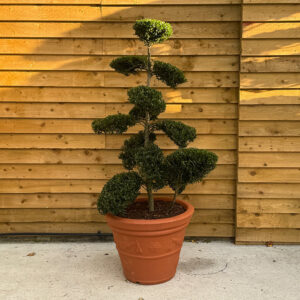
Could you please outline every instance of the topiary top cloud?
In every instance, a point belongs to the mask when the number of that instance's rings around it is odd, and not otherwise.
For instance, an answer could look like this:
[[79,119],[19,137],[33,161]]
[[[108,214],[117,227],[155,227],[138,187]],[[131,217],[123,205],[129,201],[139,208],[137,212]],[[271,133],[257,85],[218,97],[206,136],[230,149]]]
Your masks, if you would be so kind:
[[150,46],[154,44],[160,43],[166,40],[171,36],[173,32],[172,28],[170,24],[159,20],[151,19],[140,19],[142,20],[137,20],[133,28],[135,30],[135,34],[139,37],[139,39],[143,41],[145,45],[149,47]]

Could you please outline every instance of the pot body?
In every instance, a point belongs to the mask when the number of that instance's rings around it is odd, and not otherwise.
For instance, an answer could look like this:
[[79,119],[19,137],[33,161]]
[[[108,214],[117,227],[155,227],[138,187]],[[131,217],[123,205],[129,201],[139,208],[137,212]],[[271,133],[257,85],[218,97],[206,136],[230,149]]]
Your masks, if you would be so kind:
[[[181,200],[175,201],[186,208],[185,212],[177,216],[163,219],[147,220],[122,218],[108,214],[107,219],[108,224],[111,228],[113,233],[115,243],[119,253],[125,277],[130,281],[142,284],[158,284],[169,280],[175,275],[180,253],[185,235],[185,230],[193,214],[194,210],[193,205]],[[155,200],[171,201],[173,199],[166,197],[159,197]],[[141,198],[137,201],[147,201],[147,198]]]

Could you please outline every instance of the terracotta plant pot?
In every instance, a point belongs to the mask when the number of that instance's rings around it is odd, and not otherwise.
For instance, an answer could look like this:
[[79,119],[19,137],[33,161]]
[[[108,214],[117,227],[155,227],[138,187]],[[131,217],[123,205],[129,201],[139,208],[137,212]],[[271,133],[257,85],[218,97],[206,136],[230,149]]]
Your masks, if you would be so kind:
[[[131,219],[118,217],[111,215],[107,215],[108,225],[112,228],[115,243],[119,253],[125,277],[131,282],[143,284],[158,284],[169,280],[175,275],[180,253],[184,238],[186,228],[189,223],[194,211],[193,205],[178,199],[177,202],[182,205],[187,209],[184,213],[177,216],[168,218],[151,220]],[[171,201],[171,198],[165,197],[159,197],[155,200]],[[146,198],[141,198],[137,201],[146,201]]]

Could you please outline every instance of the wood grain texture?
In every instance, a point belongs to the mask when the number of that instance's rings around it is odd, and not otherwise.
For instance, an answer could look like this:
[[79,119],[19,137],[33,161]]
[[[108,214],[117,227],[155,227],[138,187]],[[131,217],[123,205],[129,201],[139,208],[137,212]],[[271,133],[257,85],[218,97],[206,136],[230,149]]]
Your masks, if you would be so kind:
[[[26,119],[16,118],[14,119],[11,118],[7,119],[0,119],[0,133],[93,133],[92,126],[91,128],[92,119],[83,120],[81,119]],[[203,120],[191,120],[185,119],[184,123],[195,128],[198,134],[235,134],[237,125],[235,120],[201,119]],[[133,126],[126,132],[131,133],[137,133],[141,128],[141,126]]]
[[[164,6],[162,4],[158,6],[107,6],[101,7],[93,6],[60,6],[46,5],[42,6],[36,5],[5,5],[1,6],[0,17],[1,21],[55,21],[100,22],[113,21],[117,22],[132,21],[143,18],[156,18],[159,14],[159,19],[170,22],[182,22],[209,21],[240,21],[240,9],[238,5],[225,6],[217,5],[199,5],[195,6],[191,5],[187,6],[182,5],[170,6]],[[268,15],[272,15],[271,11]]]
[[[120,164],[121,162],[118,157],[119,151],[117,150],[104,150],[87,149],[83,150],[75,149],[38,149],[0,149],[0,163],[23,164],[87,164],[95,164],[99,165],[106,164]],[[236,164],[236,150],[212,150],[219,156],[218,163],[221,164]],[[169,150],[163,151],[166,155],[172,152]]]
[[287,21],[300,21],[300,8],[299,4],[269,5],[243,5],[243,21],[282,21],[280,22]]
[[288,167],[286,168],[291,167],[299,168],[300,166],[300,153],[278,153],[280,152],[274,153],[257,153],[253,152],[255,153],[240,153],[239,156],[239,166],[242,167]]
[[[106,182],[106,180],[60,180],[56,179],[50,180],[17,179],[16,179],[0,179],[0,193],[99,193]],[[190,194],[228,194],[233,195],[235,192],[235,180],[207,180],[196,184],[191,185],[186,188],[185,193]],[[171,189],[165,188],[159,191],[160,193],[167,194],[171,194]]]
[[245,214],[241,214],[237,213],[237,227],[256,228],[289,228],[293,229],[296,228],[300,228],[300,214],[283,214],[285,213],[277,214],[267,214],[261,213],[249,214],[251,213]]
[[259,243],[266,243],[270,242],[275,243],[300,243],[300,229],[282,229],[278,228],[274,229],[263,229],[243,228],[239,228],[236,237],[236,241],[243,243],[252,242],[256,244]]
[[[277,121],[239,121],[239,135],[242,136],[300,136],[300,127],[298,121],[281,121],[275,120]],[[285,114],[284,110],[283,111]]]
[[256,212],[263,213],[300,213],[300,199],[239,199],[238,203],[237,204],[237,212],[240,213],[258,213]]
[[[2,22],[0,25],[0,37],[3,38],[71,38],[134,38],[134,33],[132,29],[133,23],[129,22],[104,22],[70,23],[61,23],[58,27],[58,23],[54,22]],[[196,23],[182,22],[172,24],[173,30],[173,38],[239,38],[239,31],[238,22],[198,22]],[[297,30],[295,34],[299,34]]]
[[[78,104],[74,105],[73,103],[46,104],[34,103],[0,103],[0,110],[3,111],[2,117],[13,118],[56,118],[61,119],[75,118],[86,119],[103,118],[109,115],[119,113],[127,113],[134,107],[130,103],[122,104]],[[174,119],[178,118],[183,119],[236,119],[236,104],[194,104],[190,103],[186,104],[182,104],[168,103],[165,112],[159,116],[163,119]]]
[[[104,56],[100,55],[86,56],[66,56],[62,55],[58,56],[50,55],[0,55],[0,70],[54,70],[83,71],[114,71],[110,66],[111,61],[118,56]],[[237,71],[239,63],[237,56],[232,56],[229,55],[225,56],[173,56],[161,57],[153,56],[153,60],[158,60],[175,65],[183,71]]]
[[[56,87],[130,87],[147,83],[146,82],[146,75],[144,71],[134,76],[125,77],[124,75],[114,72],[106,72],[68,71],[44,71],[40,72],[36,71],[0,71],[0,85],[5,86],[24,86],[33,87],[37,86]],[[184,72],[188,81],[181,86],[184,87],[238,87],[238,77],[236,72]],[[153,78],[152,87],[165,87],[164,83],[161,82]],[[298,76],[290,76],[290,82],[297,80]]]
[[[92,208],[96,209],[97,205],[98,193],[79,193],[73,194],[41,193],[25,194],[0,194],[0,208],[57,208]],[[203,209],[234,209],[234,195],[216,195],[187,194],[179,196],[179,198],[189,202],[196,208]],[[156,196],[160,196],[160,194],[155,192]],[[172,196],[167,194],[165,195]]]
[[[0,87],[0,102],[56,102],[63,103],[67,102],[78,103],[121,103],[128,102],[128,98],[127,94],[128,88],[96,88],[80,88],[76,87],[68,88],[44,87]],[[164,100],[168,103],[237,103],[237,88],[214,88],[178,88],[174,90],[166,88],[157,89],[162,92]]]
[[[135,38],[126,39],[122,38],[107,39],[103,38],[74,38],[70,39],[66,38],[53,38],[49,39],[45,38],[26,39],[8,39],[0,39],[0,54],[29,54],[41,55],[86,55],[90,56],[97,55],[146,55],[146,50],[142,42]],[[157,56],[180,55],[239,55],[239,39],[225,39],[201,38],[177,39],[169,40],[161,44],[153,45],[152,49],[152,53]]]
[[284,38],[280,39],[264,38],[266,39],[248,39],[250,40],[245,39],[241,41],[242,50],[242,54],[246,56],[248,55],[263,56],[267,56],[278,55],[283,56],[296,55],[300,55],[300,40],[295,38],[285,39]]
[[283,105],[295,104],[300,105],[300,89],[279,89],[281,90],[272,89],[266,90],[254,89],[252,90],[240,90],[240,105],[255,105],[259,104],[268,105],[278,104]]
[[294,22],[269,22],[271,23],[266,22],[262,23],[256,22],[243,22],[243,29],[242,38],[261,39],[275,39],[300,38],[300,23]]

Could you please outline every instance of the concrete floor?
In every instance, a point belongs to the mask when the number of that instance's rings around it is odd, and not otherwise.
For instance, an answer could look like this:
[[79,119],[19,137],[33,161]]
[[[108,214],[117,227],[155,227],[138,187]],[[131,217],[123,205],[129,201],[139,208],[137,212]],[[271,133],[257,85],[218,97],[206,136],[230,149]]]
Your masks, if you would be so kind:
[[20,243],[0,242],[0,300],[15,299],[19,300],[24,299],[28,300],[65,299],[133,300],[169,300],[199,300],[222,299],[238,300],[275,299],[300,300],[300,246],[237,246],[229,242],[214,241],[209,243],[199,242],[185,242],[181,254],[181,258],[175,278],[166,283],[153,286],[143,286],[127,282],[123,276],[118,256],[114,246],[113,242],[47,243]]

